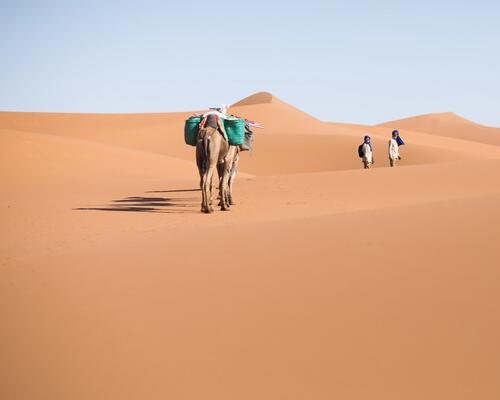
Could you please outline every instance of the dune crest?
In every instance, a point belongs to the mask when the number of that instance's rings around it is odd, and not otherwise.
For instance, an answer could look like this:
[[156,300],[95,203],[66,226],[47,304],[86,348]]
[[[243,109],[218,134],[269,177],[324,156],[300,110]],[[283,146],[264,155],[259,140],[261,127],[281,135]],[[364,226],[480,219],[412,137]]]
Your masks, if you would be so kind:
[[500,128],[486,126],[467,119],[453,112],[444,112],[440,113],[433,113],[415,116],[387,122],[377,125],[380,126],[390,127],[394,129],[405,129],[433,134],[443,136],[458,138],[487,144],[500,145]]
[[272,103],[274,99],[274,97],[271,93],[263,91],[264,92],[259,92],[249,96],[239,101],[232,105],[233,107],[236,106],[244,106],[248,105],[265,104]]

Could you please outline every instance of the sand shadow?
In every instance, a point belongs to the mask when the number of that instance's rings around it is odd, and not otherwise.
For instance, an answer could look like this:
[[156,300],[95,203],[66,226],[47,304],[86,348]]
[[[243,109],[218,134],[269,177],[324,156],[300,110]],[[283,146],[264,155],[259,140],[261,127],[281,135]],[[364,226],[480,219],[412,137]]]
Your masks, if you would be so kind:
[[190,192],[198,192],[202,190],[198,188],[196,189],[182,189],[166,190],[148,191],[144,193],[171,193]]
[[[200,199],[196,197],[156,197],[130,196],[122,199],[112,200],[110,204],[99,206],[81,207],[75,208],[72,210],[87,211],[100,211],[123,212],[159,213],[195,213],[199,212]],[[187,192],[192,192],[199,191],[199,189],[178,189],[180,190],[149,191],[144,193],[164,193]]]

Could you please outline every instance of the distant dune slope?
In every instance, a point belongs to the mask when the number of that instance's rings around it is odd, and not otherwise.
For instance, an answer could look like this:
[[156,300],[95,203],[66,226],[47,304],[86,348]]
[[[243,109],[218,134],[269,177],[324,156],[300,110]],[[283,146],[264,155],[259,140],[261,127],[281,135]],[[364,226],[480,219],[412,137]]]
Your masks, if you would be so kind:
[[[263,123],[266,129],[255,129],[255,147],[253,152],[242,156],[241,170],[253,174],[262,175],[341,170],[358,168],[360,163],[357,153],[357,147],[365,133],[372,134],[375,151],[376,167],[387,166],[386,148],[391,129],[385,126],[371,127],[356,125],[327,123],[318,120],[266,92],[262,92],[249,97],[231,106],[230,113]],[[183,133],[184,120],[192,113],[174,113],[106,115],[101,114],[15,113],[0,113],[0,128],[12,130],[54,135],[90,141],[159,154],[194,162],[194,148],[184,144]],[[408,145],[402,149],[403,158],[402,165],[410,165],[476,159],[494,158],[500,156],[500,149],[469,141],[458,140],[451,134],[446,138],[436,139],[435,135],[410,132],[403,132]]]
[[136,150],[112,146],[81,139],[54,135],[17,131],[0,130],[0,178],[3,194],[34,192],[49,193],[54,191],[58,193],[74,190],[81,193],[83,187],[87,190],[101,189],[140,182],[142,178],[145,182],[152,177],[162,176],[166,178],[176,179],[197,178],[197,172],[191,162]]
[[463,139],[478,142],[500,146],[500,128],[490,127],[477,124],[453,113],[449,112],[447,113],[436,113],[417,116],[388,122],[378,125],[389,127],[392,129],[406,129],[414,131],[424,132],[444,136]]

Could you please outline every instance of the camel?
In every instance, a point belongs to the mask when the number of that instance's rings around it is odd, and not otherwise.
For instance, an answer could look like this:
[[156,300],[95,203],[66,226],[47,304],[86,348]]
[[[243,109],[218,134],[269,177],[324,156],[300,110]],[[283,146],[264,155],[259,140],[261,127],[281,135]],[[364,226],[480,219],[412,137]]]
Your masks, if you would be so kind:
[[202,193],[201,211],[205,213],[210,213],[214,211],[212,204],[212,192],[214,173],[217,168],[220,177],[219,180],[220,206],[222,211],[229,211],[231,204],[230,186],[229,183],[232,173],[235,158],[239,158],[238,153],[238,146],[231,146],[218,129],[208,127],[200,130],[200,135],[196,147],[196,156],[197,164],[200,176],[200,186]]

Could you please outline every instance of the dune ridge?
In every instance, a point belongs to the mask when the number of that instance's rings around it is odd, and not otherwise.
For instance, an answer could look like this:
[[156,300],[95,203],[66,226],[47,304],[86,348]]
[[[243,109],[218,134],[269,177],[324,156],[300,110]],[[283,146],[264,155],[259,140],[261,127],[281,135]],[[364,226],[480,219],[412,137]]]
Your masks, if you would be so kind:
[[444,113],[435,113],[416,116],[384,123],[378,126],[383,126],[404,129],[428,133],[443,136],[463,139],[475,142],[490,144],[500,146],[500,128],[484,126],[464,118],[452,112],[446,112]]
[[232,107],[244,106],[249,105],[263,104],[272,103],[275,99],[274,97],[271,93],[267,92],[258,92],[243,99],[233,104]]

